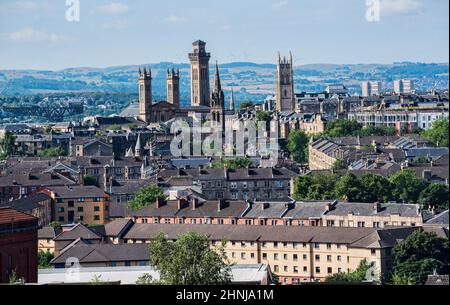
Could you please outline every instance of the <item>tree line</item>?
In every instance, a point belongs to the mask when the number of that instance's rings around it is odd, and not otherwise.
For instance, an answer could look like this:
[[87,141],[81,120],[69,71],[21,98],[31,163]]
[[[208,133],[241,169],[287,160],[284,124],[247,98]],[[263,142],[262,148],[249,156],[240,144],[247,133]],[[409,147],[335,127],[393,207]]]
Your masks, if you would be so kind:
[[431,183],[416,176],[415,172],[406,169],[396,173],[388,178],[372,173],[364,173],[360,178],[351,172],[344,175],[340,175],[336,173],[319,172],[307,175],[299,176],[296,178],[293,197],[297,200],[347,200],[350,202],[362,202],[371,203],[378,202],[385,203],[390,201],[394,201],[402,203],[417,203],[424,207],[433,206],[440,210],[444,210],[448,209],[448,204],[449,188],[446,184],[440,183]]

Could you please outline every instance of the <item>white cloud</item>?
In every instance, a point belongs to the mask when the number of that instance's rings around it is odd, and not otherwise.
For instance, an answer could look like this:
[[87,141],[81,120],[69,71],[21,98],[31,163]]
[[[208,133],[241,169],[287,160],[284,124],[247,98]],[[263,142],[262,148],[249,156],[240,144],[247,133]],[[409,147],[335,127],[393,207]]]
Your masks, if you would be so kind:
[[272,6],[273,9],[279,9],[288,5],[288,1],[277,1],[279,2],[275,2]]
[[120,3],[109,3],[111,4],[104,5],[97,8],[97,11],[102,13],[114,15],[126,14],[127,13],[130,11],[130,7],[126,4]]
[[422,4],[420,0],[381,0],[381,15],[387,15],[389,16],[403,14],[412,12],[418,9],[422,6]]
[[128,27],[128,21],[126,20],[119,20],[117,21],[107,22],[102,24],[102,28],[107,29],[113,29],[117,30],[124,29]]
[[32,10],[36,8],[37,7],[36,3],[32,1],[21,0],[18,0],[14,1],[6,2],[2,4],[0,4],[0,12],[15,11]]
[[167,22],[174,23],[184,23],[189,21],[189,19],[185,17],[174,15],[172,15],[167,18],[166,19]]
[[46,42],[55,43],[67,41],[65,37],[43,31],[41,31],[31,28],[26,28],[21,30],[7,34],[7,36],[10,40],[18,42]]

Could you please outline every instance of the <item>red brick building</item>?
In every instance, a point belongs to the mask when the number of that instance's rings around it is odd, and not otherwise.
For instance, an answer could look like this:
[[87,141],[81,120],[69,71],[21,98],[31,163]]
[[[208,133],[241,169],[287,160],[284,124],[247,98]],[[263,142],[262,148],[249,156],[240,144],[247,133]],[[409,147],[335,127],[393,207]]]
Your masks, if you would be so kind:
[[7,207],[5,208],[0,208],[0,283],[9,283],[10,277],[14,271],[18,278],[23,278],[26,283],[37,283],[38,262],[37,261],[38,245],[37,232],[39,227],[37,218],[18,211],[12,208]]

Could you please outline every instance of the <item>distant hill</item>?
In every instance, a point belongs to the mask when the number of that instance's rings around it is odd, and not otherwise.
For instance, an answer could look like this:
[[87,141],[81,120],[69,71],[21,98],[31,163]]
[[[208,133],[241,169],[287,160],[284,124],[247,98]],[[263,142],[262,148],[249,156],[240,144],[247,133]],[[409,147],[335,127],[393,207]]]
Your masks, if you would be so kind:
[[[137,72],[140,66],[120,66],[104,68],[70,68],[58,71],[14,70],[0,70],[0,95],[7,96],[21,96],[42,93],[87,92],[114,92],[137,93]],[[312,91],[323,90],[327,84],[336,83],[344,83],[353,92],[359,92],[361,80],[377,80],[385,82],[385,87],[390,87],[394,79],[406,78],[416,80],[416,89],[423,90],[432,88],[441,89],[448,88],[449,63],[431,64],[406,62],[387,65],[375,64],[347,65],[323,64],[314,64],[295,66],[296,91]],[[259,64],[248,62],[233,62],[220,65],[221,75],[224,87],[226,91],[234,89],[238,99],[260,99],[268,94],[273,93],[275,89],[276,65],[272,64]],[[179,68],[181,72],[181,94],[184,101],[189,101],[190,76],[188,64],[178,64],[167,62],[152,64],[144,64],[140,67],[151,67],[154,79],[153,88],[155,96],[165,97],[165,77],[167,68]],[[211,78],[213,75],[213,67],[211,67]]]

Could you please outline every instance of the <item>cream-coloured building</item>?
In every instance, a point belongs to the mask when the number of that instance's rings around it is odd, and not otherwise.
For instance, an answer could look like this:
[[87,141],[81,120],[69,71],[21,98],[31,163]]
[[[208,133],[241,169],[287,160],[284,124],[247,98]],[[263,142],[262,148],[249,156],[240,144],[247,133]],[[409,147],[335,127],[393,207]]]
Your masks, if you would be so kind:
[[226,240],[225,250],[230,263],[243,264],[268,264],[273,272],[278,275],[282,284],[299,284],[303,282],[322,281],[328,276],[341,272],[354,271],[364,259],[373,264],[374,279],[382,279],[387,273],[391,264],[391,250],[399,241],[405,238],[415,230],[415,228],[396,228],[384,229],[362,228],[305,227],[255,226],[209,225],[188,225],[144,224],[135,224],[123,237],[126,243],[137,244],[149,243],[158,233],[162,233],[170,240],[174,240],[189,230],[209,236],[212,247],[220,246],[222,240]]

